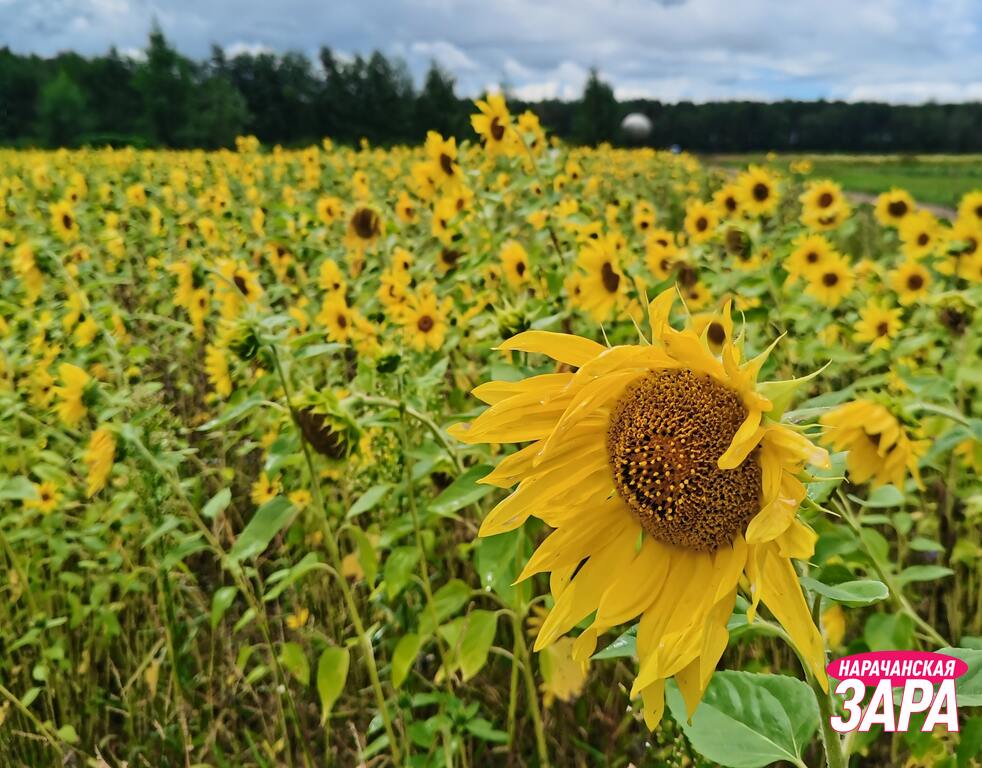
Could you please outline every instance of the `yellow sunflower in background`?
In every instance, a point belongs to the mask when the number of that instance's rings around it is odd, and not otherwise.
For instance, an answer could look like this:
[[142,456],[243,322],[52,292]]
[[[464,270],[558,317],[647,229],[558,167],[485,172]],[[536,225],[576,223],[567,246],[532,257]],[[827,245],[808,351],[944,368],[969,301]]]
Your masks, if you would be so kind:
[[926,267],[918,262],[909,260],[901,264],[896,270],[891,273],[890,280],[891,286],[898,296],[899,303],[904,306],[908,306],[922,300],[927,297],[931,281],[931,276]]
[[718,221],[718,214],[714,207],[697,199],[686,202],[686,215],[684,221],[684,227],[691,241],[698,244],[706,242],[714,236]]
[[972,223],[977,227],[982,228],[982,191],[974,191],[966,193],[961,199],[958,208],[958,219],[962,221],[967,221]]
[[712,200],[720,219],[730,219],[737,218],[742,214],[741,191],[740,187],[734,183],[730,183],[723,186],[713,194]]
[[79,229],[77,220],[70,202],[66,201],[61,201],[52,205],[50,209],[50,215],[52,228],[62,241],[66,242],[73,242],[79,237]]
[[827,307],[835,307],[851,292],[855,282],[855,277],[846,257],[838,253],[833,253],[823,261],[819,268],[807,276],[806,292]]
[[474,130],[483,138],[485,151],[491,156],[502,154],[508,155],[515,154],[517,148],[518,138],[512,125],[512,119],[506,104],[504,97],[501,93],[493,93],[488,95],[486,99],[474,101],[480,113],[471,116],[471,123]]
[[621,311],[629,305],[628,280],[621,266],[616,237],[608,235],[594,240],[589,240],[581,247],[577,261],[577,266],[584,274],[579,286],[579,295],[577,306],[591,314],[597,321],[605,320],[615,311]]
[[839,184],[830,180],[820,180],[809,183],[805,191],[799,198],[802,205],[801,222],[811,229],[822,231],[835,228],[850,215],[850,207]]
[[517,382],[491,381],[473,392],[490,407],[471,423],[452,426],[451,435],[466,443],[531,443],[503,459],[484,482],[501,487],[519,487],[487,515],[479,533],[489,536],[516,529],[533,515],[555,529],[533,554],[519,578],[549,571],[554,606],[540,629],[535,646],[540,651],[587,619],[590,623],[574,642],[574,659],[584,660],[593,654],[600,633],[640,617],[637,636],[639,667],[631,694],[643,697],[645,721],[653,728],[663,715],[665,679],[675,677],[691,717],[728,642],[727,624],[742,577],[750,584],[751,618],[761,600],[790,634],[816,678],[826,687],[823,644],[800,589],[791,559],[811,557],[817,536],[795,516],[806,491],[798,476],[806,463],[827,465],[827,454],[797,430],[777,421],[797,382],[757,383],[757,376],[770,351],[743,363],[741,347],[726,340],[718,357],[692,328],[678,332],[668,322],[676,291],[664,291],[648,307],[653,343],[608,347],[578,336],[530,330],[505,342],[499,349],[544,354],[576,371],[545,374]]
[[915,203],[911,195],[905,190],[894,188],[877,196],[874,208],[874,215],[881,225],[889,227],[898,227],[903,220],[916,209]]
[[503,245],[500,254],[502,268],[505,276],[511,286],[517,288],[529,283],[531,278],[528,254],[522,245],[516,241],[510,240]]
[[356,209],[349,219],[345,240],[345,244],[353,250],[360,253],[375,243],[382,233],[383,226],[381,217],[374,208],[363,206]]
[[929,255],[935,251],[940,243],[940,226],[935,216],[928,211],[920,210],[905,216],[899,226],[898,230],[903,246],[903,252],[908,258],[919,259]]
[[741,197],[745,211],[752,216],[761,216],[770,214],[775,210],[779,200],[777,181],[773,174],[764,168],[756,165],[752,165],[739,176],[736,182],[741,190]]
[[854,326],[855,331],[854,340],[869,344],[870,350],[887,349],[903,326],[901,319],[902,310],[898,308],[891,308],[882,300],[870,299],[860,311],[860,319]]
[[86,494],[90,498],[104,488],[112,470],[116,447],[116,440],[111,430],[106,427],[101,427],[93,431],[85,451],[83,459],[88,471]]
[[463,172],[457,160],[458,151],[455,138],[444,139],[438,132],[428,131],[424,147],[425,152],[430,160],[432,167],[432,176],[435,180],[438,188],[450,185],[455,185],[463,182]]
[[837,451],[848,451],[846,465],[852,482],[860,484],[870,481],[874,487],[890,483],[902,489],[908,471],[919,487],[923,488],[918,469],[918,459],[926,447],[925,441],[912,441],[903,427],[884,405],[865,399],[859,399],[840,406],[822,415],[819,422],[827,429],[822,441]]
[[60,401],[57,407],[58,416],[66,426],[72,427],[82,420],[88,411],[85,401],[87,388],[92,378],[82,369],[72,364],[62,363],[57,370],[63,386],[55,387],[53,391]]
[[399,320],[403,327],[407,342],[418,352],[427,348],[438,349],[442,347],[448,326],[447,317],[452,307],[452,301],[449,297],[440,301],[431,286],[421,286],[420,290],[410,297]]

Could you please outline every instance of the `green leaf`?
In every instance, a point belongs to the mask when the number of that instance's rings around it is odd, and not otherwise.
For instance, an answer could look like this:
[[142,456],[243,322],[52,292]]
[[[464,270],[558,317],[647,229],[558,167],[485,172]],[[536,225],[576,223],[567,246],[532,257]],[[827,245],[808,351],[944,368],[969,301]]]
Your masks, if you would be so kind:
[[278,495],[259,507],[245,528],[239,535],[228,555],[228,559],[234,563],[257,556],[265,551],[272,539],[286,527],[296,510],[288,499]]
[[866,621],[864,632],[864,638],[871,651],[887,650],[908,649],[912,647],[914,626],[911,618],[905,614],[887,614],[877,613],[869,616]]
[[880,581],[872,580],[860,580],[844,582],[834,585],[828,585],[808,577],[801,577],[800,582],[804,587],[833,601],[851,607],[857,607],[866,606],[886,599],[890,596],[888,587]]
[[495,636],[497,618],[494,612],[483,610],[475,610],[460,620],[464,622],[464,628],[456,649],[460,668],[465,682],[474,677],[485,664]]
[[843,481],[844,477],[847,452],[829,454],[831,466],[827,468],[815,468],[811,470],[813,480],[805,485],[808,498],[818,504],[823,504]]
[[393,653],[391,664],[392,668],[391,675],[392,684],[395,689],[399,689],[407,677],[410,670],[423,643],[423,638],[414,633],[409,633],[400,638]]
[[528,590],[527,582],[513,586],[519,573],[518,558],[525,554],[519,552],[519,533],[517,530],[492,536],[478,538],[475,549],[475,566],[481,581],[481,587],[486,591],[492,591],[508,604],[514,605],[516,590]]
[[59,739],[68,744],[74,744],[78,743],[80,739],[76,730],[73,725],[67,724],[61,727],[55,732]]
[[346,515],[346,519],[349,520],[375,507],[392,488],[392,484],[388,483],[382,483],[374,486],[370,488],[356,500]]
[[433,614],[435,610],[437,623],[442,623],[461,608],[469,599],[471,595],[471,589],[466,583],[458,579],[453,579],[439,589],[433,596],[433,610],[427,607],[421,608],[420,631],[424,634],[432,634],[436,628],[433,624]]
[[912,582],[931,581],[951,575],[955,572],[951,569],[943,566],[933,565],[916,565],[905,568],[898,576],[898,580],[902,586]]
[[502,744],[507,743],[508,737],[507,733],[494,728],[492,723],[483,718],[474,718],[466,723],[465,728],[469,733],[478,738],[485,741]]
[[393,549],[386,559],[383,572],[387,595],[391,600],[398,596],[405,587],[418,562],[419,552],[417,548],[408,546]]
[[901,490],[892,485],[883,485],[871,491],[865,500],[861,498],[851,495],[848,497],[861,506],[873,508],[885,508],[901,506],[904,502],[905,497]]
[[238,420],[254,408],[263,402],[262,396],[254,395],[231,406],[225,410],[222,414],[198,427],[196,431],[210,431],[217,428]]
[[472,467],[462,474],[429,505],[430,512],[444,516],[449,515],[479,500],[496,489],[494,486],[477,483],[480,479],[487,475],[493,468],[488,465],[482,464]]
[[310,675],[310,669],[308,660],[302,646],[295,642],[287,642],[282,644],[279,656],[279,661],[290,673],[298,682],[305,686],[309,685]]
[[602,650],[593,655],[592,659],[597,660],[632,657],[637,654],[636,645],[637,626],[633,626],[621,635]]
[[968,669],[965,674],[956,679],[956,695],[959,706],[982,706],[982,650],[956,647],[944,647],[936,652],[958,658],[966,662]]
[[365,579],[369,585],[373,585],[378,572],[378,555],[366,533],[356,526],[351,526],[349,530],[356,543],[359,563],[365,575]]
[[348,674],[350,655],[347,648],[337,647],[332,646],[325,649],[319,658],[317,668],[317,688],[321,706],[321,725],[326,724],[333,706],[343,689]]
[[270,587],[266,592],[263,599],[266,603],[277,599],[283,591],[307,574],[321,566],[321,562],[317,553],[311,551],[298,562],[289,568],[278,571],[272,574],[266,582]]
[[674,680],[667,685],[667,700],[673,716],[680,725],[695,749],[706,758],[729,768],[759,768],[782,760],[803,767],[802,754],[819,726],[819,711],[813,692],[804,682],[788,676],[755,674],[745,672],[725,671],[715,673],[689,724],[683,698]]
[[26,477],[18,476],[6,480],[0,483],[0,500],[18,500],[20,501],[33,500],[37,498],[37,492],[33,484]]
[[909,544],[910,549],[917,551],[928,552],[944,552],[944,547],[939,542],[923,537],[916,537]]
[[969,768],[973,761],[982,751],[982,716],[967,718],[959,734],[959,741],[956,750],[957,768]]
[[338,343],[322,343],[311,345],[306,347],[295,355],[295,359],[299,360],[306,359],[329,354],[333,354],[343,349],[345,345]]
[[213,629],[220,623],[227,610],[233,603],[238,592],[237,587],[231,586],[226,586],[218,589],[213,595],[210,620]]
[[220,513],[228,507],[231,501],[231,492],[229,488],[223,488],[210,499],[202,509],[201,514],[205,519],[212,520]]

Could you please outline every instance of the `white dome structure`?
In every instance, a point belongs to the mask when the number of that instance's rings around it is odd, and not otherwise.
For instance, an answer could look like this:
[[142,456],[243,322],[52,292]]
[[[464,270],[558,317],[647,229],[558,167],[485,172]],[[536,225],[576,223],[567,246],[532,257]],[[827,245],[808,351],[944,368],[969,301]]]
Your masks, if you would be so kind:
[[627,138],[633,141],[642,141],[650,135],[652,128],[652,121],[645,114],[637,112],[633,112],[624,117],[620,125],[620,129]]

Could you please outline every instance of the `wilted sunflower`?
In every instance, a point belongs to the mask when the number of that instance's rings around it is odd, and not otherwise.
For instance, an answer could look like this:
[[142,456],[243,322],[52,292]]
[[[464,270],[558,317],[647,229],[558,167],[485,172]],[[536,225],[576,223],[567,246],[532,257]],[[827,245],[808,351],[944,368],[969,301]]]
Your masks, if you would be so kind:
[[852,482],[860,484],[869,481],[875,486],[891,483],[902,490],[906,474],[910,473],[918,487],[922,487],[917,464],[919,456],[925,448],[924,441],[912,441],[904,428],[885,406],[871,400],[861,399],[840,406],[822,415],[819,422],[827,429],[823,441],[837,451],[848,450],[846,465]]
[[706,687],[728,640],[727,626],[742,575],[750,585],[751,617],[762,600],[788,632],[822,686],[826,684],[822,638],[813,623],[790,559],[810,557],[817,536],[795,516],[806,489],[797,477],[806,463],[827,464],[827,454],[794,429],[777,421],[799,381],[758,383],[756,378],[770,351],[741,364],[741,347],[726,339],[720,357],[712,353],[705,334],[675,330],[668,322],[676,291],[666,290],[648,306],[653,343],[608,348],[582,337],[530,330],[503,343],[502,350],[544,354],[576,371],[545,374],[517,382],[493,381],[478,387],[473,394],[491,406],[471,423],[452,426],[450,434],[466,443],[531,443],[505,458],[483,482],[505,488],[520,485],[488,514],[480,528],[482,537],[515,530],[533,515],[555,529],[531,557],[519,579],[549,571],[554,606],[541,628],[535,646],[539,651],[592,616],[589,625],[575,641],[574,658],[584,660],[593,654],[600,633],[640,617],[637,636],[639,668],[631,695],[642,695],[646,722],[654,728],[663,713],[665,679],[675,676],[691,715]]

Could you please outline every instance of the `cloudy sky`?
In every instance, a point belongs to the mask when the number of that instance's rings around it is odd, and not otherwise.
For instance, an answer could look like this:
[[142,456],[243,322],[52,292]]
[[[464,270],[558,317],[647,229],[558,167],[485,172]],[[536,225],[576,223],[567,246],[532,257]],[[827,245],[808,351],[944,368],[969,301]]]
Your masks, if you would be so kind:
[[460,95],[473,95],[503,82],[521,98],[577,98],[590,66],[596,66],[621,97],[645,96],[670,101],[682,100],[811,98],[870,99],[903,102],[982,100],[982,3],[978,0],[526,0],[117,0],[0,0],[0,46],[47,55],[70,48],[86,54],[102,53],[112,44],[124,51],[139,51],[154,17],[183,54],[203,58],[215,42],[231,53],[246,50],[301,51],[313,56],[323,43],[342,54],[367,53],[374,49],[404,58],[418,81],[432,59],[456,75]]

